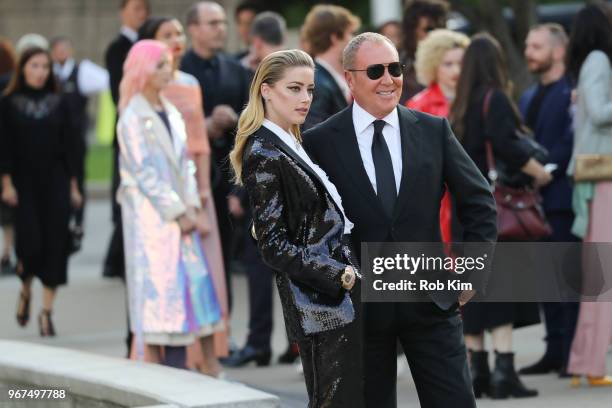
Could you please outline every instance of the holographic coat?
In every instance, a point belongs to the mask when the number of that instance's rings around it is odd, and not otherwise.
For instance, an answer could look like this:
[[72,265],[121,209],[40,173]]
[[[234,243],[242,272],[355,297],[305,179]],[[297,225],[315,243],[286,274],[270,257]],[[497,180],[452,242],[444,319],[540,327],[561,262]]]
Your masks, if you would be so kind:
[[[171,136],[160,117],[142,95],[135,95],[122,113],[118,125],[118,138],[120,149],[120,167],[121,183],[117,196],[122,208],[126,270],[131,328],[138,335],[149,333],[179,335],[200,332],[204,327],[212,325],[220,320],[220,310],[197,233],[182,235],[176,219],[190,207],[200,207],[193,164],[186,154],[186,134],[183,119],[175,107],[162,98],[163,105],[171,128]],[[185,344],[189,344],[188,337],[183,337]]]

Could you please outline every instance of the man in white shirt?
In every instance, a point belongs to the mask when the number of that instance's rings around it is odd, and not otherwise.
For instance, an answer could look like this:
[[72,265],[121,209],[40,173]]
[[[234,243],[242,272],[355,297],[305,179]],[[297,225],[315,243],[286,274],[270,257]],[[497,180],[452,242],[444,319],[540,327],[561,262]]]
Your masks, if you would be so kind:
[[[410,110],[398,105],[402,90],[403,72],[396,49],[389,39],[379,34],[363,33],[351,40],[343,52],[343,65],[346,79],[354,99],[353,104],[319,125],[304,133],[304,147],[312,158],[326,173],[339,192],[346,216],[355,224],[350,237],[358,254],[363,242],[441,242],[439,219],[440,200],[447,187],[456,201],[458,219],[463,228],[463,241],[494,242],[497,236],[495,204],[487,182],[452,133],[446,120]],[[396,341],[400,342],[405,352],[416,386],[421,406],[432,408],[471,408],[476,407],[468,366],[458,306],[474,294],[467,291],[461,293],[427,292],[419,302],[380,302],[364,303],[364,345],[365,399],[367,408],[396,408]]]

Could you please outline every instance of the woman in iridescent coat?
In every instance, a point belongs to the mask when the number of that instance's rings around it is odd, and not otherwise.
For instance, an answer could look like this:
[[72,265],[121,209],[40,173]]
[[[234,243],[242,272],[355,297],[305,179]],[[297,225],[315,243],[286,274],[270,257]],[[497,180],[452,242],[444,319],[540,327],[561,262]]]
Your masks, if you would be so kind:
[[221,325],[221,312],[201,246],[199,234],[207,230],[200,207],[193,162],[187,157],[185,124],[178,110],[160,94],[172,78],[172,55],[165,44],[152,40],[144,40],[135,44],[130,51],[124,65],[124,75],[120,87],[118,138],[120,149],[121,183],[117,198],[122,209],[131,331],[136,335],[136,358],[178,367],[185,367],[185,347],[198,338],[208,342],[212,333]]
[[[186,50],[186,39],[183,27],[178,19],[170,17],[150,17],[139,30],[139,39],[152,39],[160,41],[168,46],[172,54],[172,80],[162,93],[180,112],[185,122],[187,137],[187,153],[196,166],[196,177],[203,211],[206,215],[203,220],[208,221],[208,233],[202,235],[202,244],[224,320],[226,324],[225,331],[217,331],[214,335],[214,352],[217,357],[228,357],[229,306],[228,302],[225,266],[223,261],[221,243],[214,200],[212,194],[211,151],[207,129],[208,124],[204,116],[202,92],[198,80],[190,74],[179,70],[180,62]],[[212,354],[212,350],[202,350],[200,341],[187,348],[187,368],[195,368],[205,374],[218,369],[218,362],[205,357]],[[212,342],[208,347],[213,347]]]
[[249,102],[240,117],[235,146],[229,157],[239,183],[245,185],[253,215],[252,234],[257,240],[263,261],[274,270],[289,339],[298,343],[309,397],[309,407],[345,407],[358,408],[363,406],[359,296],[358,274],[353,267],[356,263],[349,246],[348,236],[353,226],[344,213],[340,195],[323,170],[312,161],[301,145],[300,126],[304,121],[311,105],[314,85],[314,64],[310,56],[301,50],[276,51],[264,58],[257,69],[251,85]]

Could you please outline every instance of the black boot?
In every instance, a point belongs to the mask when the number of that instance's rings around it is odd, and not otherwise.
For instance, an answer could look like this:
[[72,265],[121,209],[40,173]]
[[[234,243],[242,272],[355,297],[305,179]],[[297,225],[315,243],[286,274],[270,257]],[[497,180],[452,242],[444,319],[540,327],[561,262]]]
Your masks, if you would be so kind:
[[554,359],[550,357],[547,352],[539,361],[529,366],[521,368],[519,371],[519,374],[524,375],[536,375],[547,374],[553,372],[559,372],[562,367],[562,362]]
[[488,352],[484,351],[475,351],[469,350],[470,356],[470,365],[473,387],[474,394],[476,398],[481,398],[485,394],[489,394],[489,387],[491,375],[488,362]]
[[494,399],[506,399],[509,397],[519,398],[534,397],[538,395],[538,391],[527,389],[518,377],[514,367],[514,353],[500,353],[495,351],[496,358],[494,371],[491,377],[490,388],[490,396]]
[[256,349],[249,345],[246,345],[244,348],[234,353],[229,357],[223,360],[222,364],[227,367],[241,367],[253,361],[255,362],[257,366],[267,366],[270,364],[271,354],[271,350],[262,350]]

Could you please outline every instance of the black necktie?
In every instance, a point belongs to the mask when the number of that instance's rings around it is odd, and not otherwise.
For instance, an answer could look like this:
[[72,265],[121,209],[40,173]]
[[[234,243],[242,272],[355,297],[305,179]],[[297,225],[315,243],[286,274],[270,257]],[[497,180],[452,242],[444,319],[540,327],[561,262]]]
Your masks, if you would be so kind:
[[371,150],[375,168],[376,178],[377,195],[385,211],[390,218],[392,216],[397,195],[395,179],[390,152],[384,138],[382,131],[386,123],[380,119],[373,122],[374,128],[374,135]]

